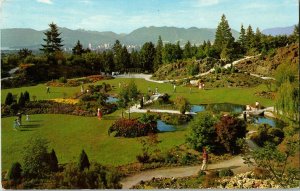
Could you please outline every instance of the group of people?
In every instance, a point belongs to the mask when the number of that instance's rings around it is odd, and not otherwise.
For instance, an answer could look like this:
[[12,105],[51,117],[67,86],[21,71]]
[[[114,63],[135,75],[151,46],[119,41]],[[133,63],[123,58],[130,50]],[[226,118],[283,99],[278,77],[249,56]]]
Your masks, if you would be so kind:
[[[18,117],[14,120],[13,127],[16,131],[17,129],[17,128],[21,126],[22,124],[22,113],[18,113],[17,116]],[[29,115],[27,113],[26,117],[26,121],[30,121]]]

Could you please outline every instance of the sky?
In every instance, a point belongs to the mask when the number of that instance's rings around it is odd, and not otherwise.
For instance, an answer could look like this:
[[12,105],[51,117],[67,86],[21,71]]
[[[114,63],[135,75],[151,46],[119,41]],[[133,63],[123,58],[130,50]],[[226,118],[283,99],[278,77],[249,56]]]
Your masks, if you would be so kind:
[[81,29],[97,31],[112,31],[116,33],[129,33],[134,30],[141,27],[157,26],[171,26],[188,28],[192,27],[205,28],[216,28],[220,20],[222,14],[225,14],[231,28],[239,31],[242,23],[245,26],[251,25],[254,29],[258,27],[262,30],[267,28],[291,26],[298,23],[299,16],[298,7],[298,0],[0,0],[1,14],[0,18],[1,28],[30,28],[38,30],[44,30],[48,28],[48,24],[52,22],[56,23],[60,27],[66,27],[70,29]]

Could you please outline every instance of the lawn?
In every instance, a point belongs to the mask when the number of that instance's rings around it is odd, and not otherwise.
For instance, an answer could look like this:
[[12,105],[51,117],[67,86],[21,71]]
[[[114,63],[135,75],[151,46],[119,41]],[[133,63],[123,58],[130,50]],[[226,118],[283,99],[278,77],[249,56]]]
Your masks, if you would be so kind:
[[[262,84],[256,87],[250,88],[220,88],[204,90],[200,90],[194,86],[192,89],[192,93],[189,93],[189,87],[185,87],[181,86],[177,87],[176,93],[173,93],[173,85],[168,83],[159,84],[153,82],[149,82],[143,79],[134,79],[135,83],[137,84],[138,88],[142,93],[146,93],[149,86],[153,92],[157,86],[158,92],[163,93],[167,93],[171,96],[171,100],[177,96],[181,96],[185,97],[193,104],[223,103],[225,102],[229,103],[242,104],[253,104],[258,101],[265,106],[274,106],[274,101],[260,97],[254,95],[254,93],[259,91],[266,90],[266,86]],[[1,100],[3,103],[8,92],[18,95],[22,92],[27,90],[31,96],[35,95],[38,100],[61,98],[64,94],[68,97],[74,96],[74,94],[80,92],[80,87],[50,87],[51,94],[46,94],[46,87],[44,84],[40,84],[36,86],[17,88],[9,89],[5,89],[1,91]],[[100,81],[95,84],[109,83],[115,87],[111,93],[117,94],[119,91],[119,83],[127,83],[132,79],[122,79],[117,79],[110,80]]]
[[[104,116],[103,120],[99,121],[96,117],[84,117],[65,115],[32,115],[30,122],[23,121],[24,127],[17,131],[12,128],[14,117],[2,118],[2,169],[4,170],[8,169],[13,162],[22,162],[22,152],[23,148],[31,137],[44,137],[50,141],[50,148],[55,149],[58,159],[61,164],[73,161],[77,162],[80,153],[83,148],[91,161],[96,161],[106,165],[109,164],[115,166],[130,163],[136,161],[136,155],[141,152],[140,144],[136,138],[117,138],[108,136],[107,131],[111,123],[120,116],[120,112],[116,112],[110,115]],[[170,149],[171,147],[182,144],[184,141],[184,136],[186,131],[176,131],[178,132],[159,133],[159,139],[162,140],[160,146],[162,150]]]
[[[24,127],[21,132],[13,130],[13,121],[16,117],[2,118],[1,120],[2,124],[1,128],[2,136],[2,169],[8,169],[11,164],[16,161],[22,162],[22,152],[23,148],[31,137],[46,137],[50,142],[50,149],[54,148],[57,154],[58,159],[61,164],[77,160],[82,149],[85,149],[91,161],[96,161],[106,165],[107,163],[115,166],[130,163],[136,161],[136,155],[141,152],[141,147],[137,139],[108,137],[107,131],[112,122],[121,116],[121,109],[111,114],[104,116],[103,120],[99,121],[96,117],[85,117],[65,115],[31,115],[32,122],[24,122]],[[172,99],[179,95],[185,97],[193,104],[219,103],[252,104],[257,100],[264,106],[270,106],[274,105],[274,101],[255,96],[255,92],[264,90],[267,88],[263,85],[252,88],[222,88],[206,90],[200,90],[196,88],[192,88],[192,93],[189,93],[189,87],[177,87],[177,92],[173,94],[173,85],[169,84],[160,84],[146,81],[143,79],[135,79],[135,82],[142,93],[146,93],[149,86],[153,90],[157,87],[159,92],[170,94]],[[76,92],[80,92],[80,87],[50,87],[51,94],[46,94],[46,85],[40,84],[35,86],[9,89],[2,90],[1,99],[3,103],[7,93],[11,91],[14,95],[27,90],[31,96],[35,95],[38,100],[58,98],[63,97],[64,93],[68,97],[73,96]],[[161,141],[160,147],[165,150],[177,145],[184,143],[186,130],[158,134]],[[100,81],[95,84],[100,84],[104,82],[111,84],[115,87],[111,93],[116,94],[119,92],[119,82],[128,83],[131,79],[114,79],[112,80]]]

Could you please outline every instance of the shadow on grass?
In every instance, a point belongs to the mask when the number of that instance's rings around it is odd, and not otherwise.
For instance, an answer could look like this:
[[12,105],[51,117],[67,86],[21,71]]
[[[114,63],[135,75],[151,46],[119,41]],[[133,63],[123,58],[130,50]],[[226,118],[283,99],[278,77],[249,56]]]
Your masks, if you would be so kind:
[[211,170],[216,170],[229,169],[235,169],[240,167],[242,166],[230,166],[228,167],[218,168],[208,169]]
[[25,128],[38,128],[42,125],[38,124],[32,124],[30,125],[23,125],[20,127]]
[[33,131],[30,129],[20,129],[17,131]]
[[26,121],[29,122],[40,122],[44,120],[29,120],[31,121]]

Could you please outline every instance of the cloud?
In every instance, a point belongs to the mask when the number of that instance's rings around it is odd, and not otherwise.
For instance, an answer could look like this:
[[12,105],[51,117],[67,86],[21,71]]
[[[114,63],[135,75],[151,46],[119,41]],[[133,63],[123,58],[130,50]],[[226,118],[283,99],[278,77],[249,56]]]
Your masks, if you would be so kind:
[[37,0],[37,2],[42,3],[49,4],[53,4],[52,0]]

